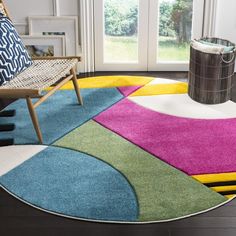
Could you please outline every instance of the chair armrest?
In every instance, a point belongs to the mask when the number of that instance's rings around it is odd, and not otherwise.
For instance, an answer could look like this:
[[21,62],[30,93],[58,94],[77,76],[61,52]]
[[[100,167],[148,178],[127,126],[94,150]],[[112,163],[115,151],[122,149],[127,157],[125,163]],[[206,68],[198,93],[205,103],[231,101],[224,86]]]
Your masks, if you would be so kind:
[[6,6],[6,5],[3,0],[0,0],[0,4],[1,3],[3,7],[7,17],[11,20],[11,18],[9,14],[9,12]]
[[45,56],[47,57],[33,57],[32,60],[49,60],[64,59],[76,59],[80,62],[81,61],[81,57],[75,56],[69,56],[55,57]]

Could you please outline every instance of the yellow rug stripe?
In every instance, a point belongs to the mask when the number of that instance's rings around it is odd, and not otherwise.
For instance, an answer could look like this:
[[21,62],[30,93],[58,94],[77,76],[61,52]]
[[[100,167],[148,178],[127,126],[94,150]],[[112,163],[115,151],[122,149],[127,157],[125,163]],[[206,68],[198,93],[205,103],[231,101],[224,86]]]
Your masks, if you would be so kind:
[[191,176],[202,183],[206,183],[223,182],[232,181],[236,181],[236,173],[234,172],[230,173],[226,173],[216,174],[211,174],[199,175]]
[[235,197],[236,195],[225,195],[226,198],[231,199]]
[[183,94],[187,93],[188,87],[187,83],[181,82],[180,83],[166,84],[149,84],[138,90],[129,96],[132,96],[130,97],[139,96],[151,96],[156,95],[175,94]]
[[[150,77],[138,76],[99,76],[97,77],[90,77],[82,79],[79,79],[78,81],[80,88],[106,88],[117,87],[136,86],[141,86],[145,85],[153,80],[155,78]],[[65,85],[60,89],[69,90],[74,89],[73,84],[71,81]],[[46,90],[50,90],[52,88],[50,88]]]
[[228,191],[232,191],[236,190],[236,185],[233,185],[229,186],[222,186],[212,187],[210,188],[217,192]]

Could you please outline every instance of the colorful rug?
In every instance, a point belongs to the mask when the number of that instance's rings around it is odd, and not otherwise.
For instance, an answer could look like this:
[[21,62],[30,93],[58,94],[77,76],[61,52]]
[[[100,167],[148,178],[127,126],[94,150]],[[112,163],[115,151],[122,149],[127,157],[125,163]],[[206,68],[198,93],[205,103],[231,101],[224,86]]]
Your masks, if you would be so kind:
[[[236,103],[230,102],[219,105],[202,105],[191,100],[186,93],[187,89],[186,83],[148,77],[116,76],[110,77],[96,77],[79,80],[84,100],[84,107],[78,106],[72,85],[68,83],[61,90],[38,109],[39,118],[44,139],[44,145],[37,145],[37,140],[28,113],[25,102],[21,100],[10,105],[7,109],[16,109],[16,117],[9,122],[15,122],[16,128],[12,133],[4,133],[4,138],[15,138],[17,146],[0,147],[0,183],[3,188],[15,197],[31,206],[50,213],[71,218],[100,222],[127,223],[143,223],[171,221],[205,212],[220,206],[233,199],[236,194],[236,160],[234,156],[236,149]],[[6,122],[3,117],[0,122]]]

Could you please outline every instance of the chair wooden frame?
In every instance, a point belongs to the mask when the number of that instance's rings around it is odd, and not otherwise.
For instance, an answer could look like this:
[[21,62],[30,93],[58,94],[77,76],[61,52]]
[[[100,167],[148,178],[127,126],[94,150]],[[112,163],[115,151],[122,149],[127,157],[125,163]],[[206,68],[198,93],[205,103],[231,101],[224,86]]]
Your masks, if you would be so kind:
[[7,5],[5,5],[3,0],[0,0],[0,4],[2,4],[5,12],[6,12],[6,15],[10,18],[9,12],[6,6]]
[[[42,133],[40,129],[38,118],[35,109],[46,100],[51,96],[64,85],[69,81],[72,80],[77,97],[78,101],[80,105],[83,105],[83,101],[81,96],[79,87],[77,82],[76,67],[77,66],[75,66],[70,69],[70,73],[67,76],[60,79],[58,83],[50,90],[45,94],[43,95],[40,94],[40,90],[34,89],[23,88],[21,89],[15,89],[7,88],[1,89],[1,86],[0,89],[0,98],[12,98],[17,99],[22,98],[26,99],[27,104],[28,108],[34,128],[36,132],[38,139],[41,145],[43,142],[43,138]],[[50,61],[51,60],[63,60],[67,59],[69,60],[76,59],[80,62],[80,57],[42,57],[34,59],[32,60],[42,60],[46,62]],[[0,0],[0,3],[4,6],[4,10],[9,18],[9,14],[5,4],[4,4],[3,0]],[[38,100],[34,103],[32,102],[32,98],[38,98]]]

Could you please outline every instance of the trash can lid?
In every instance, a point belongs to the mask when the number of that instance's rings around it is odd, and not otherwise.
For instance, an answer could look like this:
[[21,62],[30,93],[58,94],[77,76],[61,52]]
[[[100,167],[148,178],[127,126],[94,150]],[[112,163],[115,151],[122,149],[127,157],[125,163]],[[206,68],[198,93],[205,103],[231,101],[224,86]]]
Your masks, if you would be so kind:
[[192,40],[191,43],[191,47],[192,47],[196,50],[206,53],[216,54],[229,53],[234,51],[235,50],[235,46],[227,46],[214,43],[209,42],[201,39],[202,40]]
[[219,46],[224,48],[224,53],[228,53],[233,51],[235,48],[235,46],[227,46],[217,43],[209,42],[209,41],[204,39],[201,39],[197,41],[203,44],[215,47],[218,47]]

